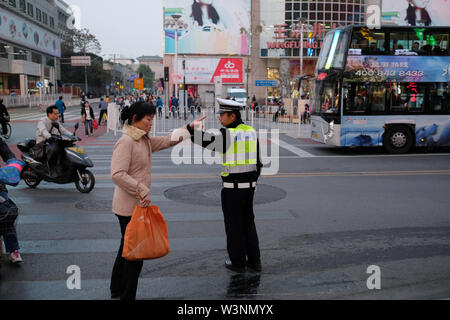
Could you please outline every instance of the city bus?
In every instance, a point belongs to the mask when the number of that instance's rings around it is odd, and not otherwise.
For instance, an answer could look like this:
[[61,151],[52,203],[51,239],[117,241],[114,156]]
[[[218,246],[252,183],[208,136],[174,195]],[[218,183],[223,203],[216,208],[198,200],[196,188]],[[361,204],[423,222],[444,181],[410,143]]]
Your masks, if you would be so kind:
[[324,39],[323,46],[317,63],[312,104],[311,134],[314,141],[336,146],[348,147],[383,146],[388,153],[407,153],[413,146],[421,147],[450,146],[450,54],[449,47],[450,27],[383,27],[376,29],[353,25],[339,28],[328,32]]

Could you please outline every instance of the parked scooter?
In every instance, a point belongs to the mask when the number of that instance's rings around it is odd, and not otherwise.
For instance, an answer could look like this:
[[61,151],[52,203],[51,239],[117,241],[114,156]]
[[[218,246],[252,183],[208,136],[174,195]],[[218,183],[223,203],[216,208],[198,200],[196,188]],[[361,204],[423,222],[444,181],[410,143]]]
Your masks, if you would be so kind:
[[[23,153],[22,158],[25,161],[26,165],[22,172],[21,177],[29,187],[36,188],[42,180],[53,183],[62,184],[75,183],[76,188],[82,193],[88,193],[92,191],[95,185],[95,178],[92,172],[86,169],[94,166],[83,148],[77,146],[75,143],[82,140],[75,135],[79,125],[77,122],[73,135],[64,135],[60,136],[56,135],[52,135],[53,144],[47,145],[47,147],[57,148],[55,152],[60,153],[56,156],[57,160],[55,165],[50,166],[46,160],[40,162],[33,158],[32,148],[36,145],[36,141],[31,139],[27,139],[18,145],[19,150]],[[59,127],[58,123],[54,123],[54,127]]]

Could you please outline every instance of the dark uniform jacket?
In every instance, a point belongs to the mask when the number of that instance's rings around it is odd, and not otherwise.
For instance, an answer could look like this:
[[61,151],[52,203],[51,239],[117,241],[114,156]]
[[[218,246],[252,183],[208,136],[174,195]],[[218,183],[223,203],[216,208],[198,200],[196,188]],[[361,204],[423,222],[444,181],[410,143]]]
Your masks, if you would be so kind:
[[[201,142],[201,146],[210,150],[224,154],[226,153],[232,143],[230,131],[226,129],[236,128],[240,125],[243,124],[243,120],[237,120],[226,128],[220,128],[220,134],[215,135],[210,133],[202,132],[201,133],[202,138]],[[258,156],[257,163],[257,170],[252,172],[230,174],[230,175],[226,177],[222,177],[223,182],[231,183],[238,182],[238,183],[245,182],[256,182],[261,174],[261,169],[263,166],[261,161],[260,152],[259,139],[257,145],[257,152]],[[198,140],[197,142],[194,135],[194,129],[187,125],[189,131],[192,136],[191,138],[192,142],[200,145]]]

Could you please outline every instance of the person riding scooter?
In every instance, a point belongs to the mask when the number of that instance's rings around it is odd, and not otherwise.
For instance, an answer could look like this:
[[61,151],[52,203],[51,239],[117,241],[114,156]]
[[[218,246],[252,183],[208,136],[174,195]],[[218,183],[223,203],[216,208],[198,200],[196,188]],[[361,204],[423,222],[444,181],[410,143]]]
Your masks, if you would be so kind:
[[[59,113],[58,108],[54,105],[47,108],[47,117],[43,118],[38,122],[36,134],[36,144],[33,148],[33,157],[37,160],[47,160],[48,169],[50,170],[58,159],[58,154],[60,154],[60,151],[54,141],[54,137],[52,135],[56,136],[60,136],[64,134],[71,135],[71,133],[62,126],[59,121]],[[47,142],[51,142],[48,145]]]

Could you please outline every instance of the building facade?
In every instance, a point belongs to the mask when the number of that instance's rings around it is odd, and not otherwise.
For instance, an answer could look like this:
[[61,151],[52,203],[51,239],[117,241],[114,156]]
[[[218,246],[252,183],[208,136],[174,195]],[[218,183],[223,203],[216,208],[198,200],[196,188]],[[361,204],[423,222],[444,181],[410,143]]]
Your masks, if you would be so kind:
[[[0,0],[0,14],[1,18],[0,29],[0,95],[19,95],[23,96],[38,93],[37,82],[43,82],[44,86],[42,90],[47,93],[56,93],[59,76],[59,60],[61,56],[61,40],[60,19],[64,19],[61,15],[62,9],[58,9],[57,4],[61,5],[63,1],[47,0]],[[68,11],[64,11],[66,18],[70,15]]]
[[[252,58],[263,60],[267,71],[267,78],[280,81],[280,88],[269,88],[269,96],[299,98],[299,76],[313,77],[324,36],[328,31],[337,27],[352,24],[364,24],[367,0],[287,0],[283,1],[273,0],[259,0],[259,19],[255,19],[255,30],[259,35],[254,44],[259,47],[258,56]],[[302,81],[304,94],[311,91],[310,82]]]
[[139,64],[147,65],[152,71],[155,75],[155,81],[159,81],[159,79],[164,77],[164,71],[163,58],[159,56],[142,56],[135,59],[137,60]]
[[[219,23],[192,21],[197,14],[193,14],[195,9],[191,1],[187,1],[184,7],[170,5],[175,0],[166,0],[165,17],[165,47],[164,66],[170,67],[170,95],[174,92],[175,83],[183,83],[186,78],[187,89],[190,93],[198,94],[207,100],[213,99],[215,94],[214,76],[221,75],[224,80],[222,96],[226,95],[227,88],[234,87],[245,88],[249,97],[255,96],[259,101],[266,97],[266,89],[255,85],[256,80],[279,80],[279,87],[268,89],[268,96],[276,98],[285,97],[299,98],[298,84],[300,76],[314,75],[315,67],[324,36],[330,29],[349,24],[364,24],[366,7],[372,0],[262,0],[240,1],[240,3],[247,3],[250,7],[229,2],[233,7],[232,12],[237,18],[239,28],[227,30]],[[178,48],[178,63],[175,67],[175,34],[174,29],[177,22],[173,18],[174,13],[179,15]],[[235,65],[237,74],[233,79],[227,78],[227,73],[220,75],[226,65]],[[216,0],[218,15],[229,13],[222,11],[226,1]],[[302,81],[304,92],[310,92],[309,82]],[[231,42],[236,46],[220,45],[216,42],[228,43],[224,40]],[[220,32],[216,39],[212,35],[216,29]],[[303,24],[303,46],[301,39]],[[223,36],[232,33],[229,37]]]

